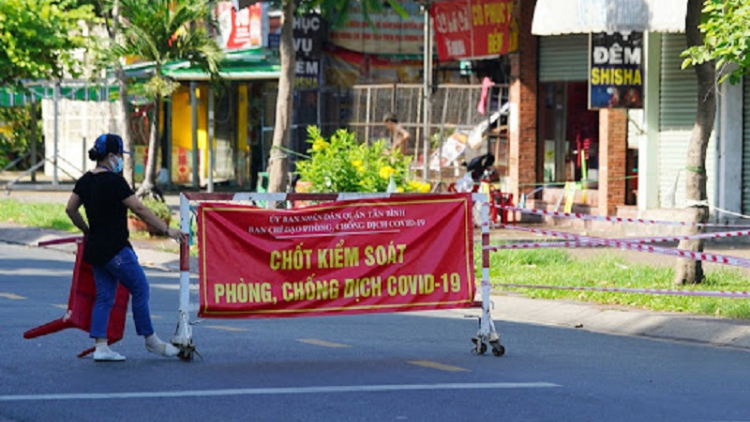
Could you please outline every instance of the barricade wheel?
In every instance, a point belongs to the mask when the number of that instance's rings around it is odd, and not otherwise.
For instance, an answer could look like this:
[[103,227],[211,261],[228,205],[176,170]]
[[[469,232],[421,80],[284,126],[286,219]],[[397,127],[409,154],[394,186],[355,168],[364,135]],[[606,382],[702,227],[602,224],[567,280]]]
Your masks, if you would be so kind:
[[472,338],[472,342],[474,343],[475,347],[471,350],[473,354],[479,354],[481,355],[487,352],[487,345],[479,339],[475,337],[476,338]]
[[500,343],[496,343],[492,345],[492,349],[493,355],[499,357],[504,355],[505,353],[505,347],[499,344]]
[[191,362],[193,361],[196,354],[201,357],[199,353],[196,350],[195,346],[192,344],[186,346],[184,345],[177,345],[181,351],[178,354],[178,356],[182,361]]

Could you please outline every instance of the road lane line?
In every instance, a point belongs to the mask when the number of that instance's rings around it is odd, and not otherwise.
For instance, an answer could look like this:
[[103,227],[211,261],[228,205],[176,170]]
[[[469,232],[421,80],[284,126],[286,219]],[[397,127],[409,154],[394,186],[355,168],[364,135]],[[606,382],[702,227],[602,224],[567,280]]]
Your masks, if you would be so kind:
[[562,385],[544,382],[529,382],[525,383],[447,383],[425,384],[385,385],[320,386],[316,387],[293,387],[204,390],[136,392],[100,393],[46,394],[22,395],[0,395],[0,402],[17,401],[70,400],[97,400],[122,399],[167,398],[207,397],[226,396],[261,395],[321,394],[328,393],[392,392],[399,391],[471,390],[551,388],[560,387]]
[[206,328],[225,331],[232,332],[245,332],[250,330],[243,328],[226,326],[214,325],[203,326]]
[[[163,317],[163,316],[156,314],[152,314],[150,315],[151,319],[162,319]],[[128,312],[126,315],[127,318],[132,318],[133,316],[132,312]]]
[[61,309],[66,310],[68,309],[68,305],[66,304],[52,304],[53,307]]
[[18,295],[12,293],[0,292],[0,297],[1,297],[13,300],[22,300],[27,299],[26,297]]
[[427,361],[421,360],[423,361],[408,361],[409,364],[435,369],[452,372],[469,372],[469,370],[467,369],[449,365],[442,364],[437,362]]
[[298,339],[299,342],[309,344],[325,347],[334,348],[347,348],[351,347],[350,345],[339,343],[330,342],[322,340],[316,339]]

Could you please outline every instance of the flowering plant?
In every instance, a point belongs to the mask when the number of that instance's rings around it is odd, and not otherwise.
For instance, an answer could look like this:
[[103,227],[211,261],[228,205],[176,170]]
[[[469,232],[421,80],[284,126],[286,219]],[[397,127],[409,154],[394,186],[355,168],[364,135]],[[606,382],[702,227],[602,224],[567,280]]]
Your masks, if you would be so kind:
[[392,176],[399,192],[429,192],[430,185],[409,179],[408,169],[410,158],[397,151],[389,151],[385,140],[378,140],[370,145],[357,143],[355,134],[343,129],[337,130],[328,140],[324,139],[316,126],[307,127],[310,159],[297,161],[297,171],[301,180],[311,184],[308,192],[386,192]]

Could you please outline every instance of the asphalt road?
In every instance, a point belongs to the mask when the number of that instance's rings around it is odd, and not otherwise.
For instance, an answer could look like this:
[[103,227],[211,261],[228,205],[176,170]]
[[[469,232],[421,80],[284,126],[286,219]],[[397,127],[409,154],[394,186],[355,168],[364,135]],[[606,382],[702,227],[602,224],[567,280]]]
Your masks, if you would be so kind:
[[[476,324],[459,311],[267,320],[207,320],[194,328],[195,340],[205,359],[188,363],[147,354],[129,319],[124,340],[114,348],[128,357],[125,363],[95,363],[89,358],[77,359],[76,354],[90,345],[86,332],[70,330],[31,340],[22,339],[23,331],[63,315],[74,258],[62,252],[0,244],[0,422],[24,421],[340,421],[750,421],[750,354],[743,351],[664,341],[598,334],[571,329],[496,321],[508,353],[502,357],[470,355],[469,351]],[[177,300],[177,274],[146,271],[152,283],[152,311],[157,332],[167,339],[175,327]]]

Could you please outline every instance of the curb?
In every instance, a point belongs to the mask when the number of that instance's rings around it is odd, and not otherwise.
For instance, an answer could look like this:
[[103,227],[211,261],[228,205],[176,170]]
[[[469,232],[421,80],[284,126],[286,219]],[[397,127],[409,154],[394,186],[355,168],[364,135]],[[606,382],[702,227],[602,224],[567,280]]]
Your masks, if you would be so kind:
[[492,300],[495,306],[493,316],[502,321],[529,323],[577,329],[600,333],[651,338],[703,344],[750,351],[750,321],[725,319],[700,315],[649,311],[586,303],[580,303],[561,300],[550,300],[534,299],[518,296],[502,296],[493,291]]

